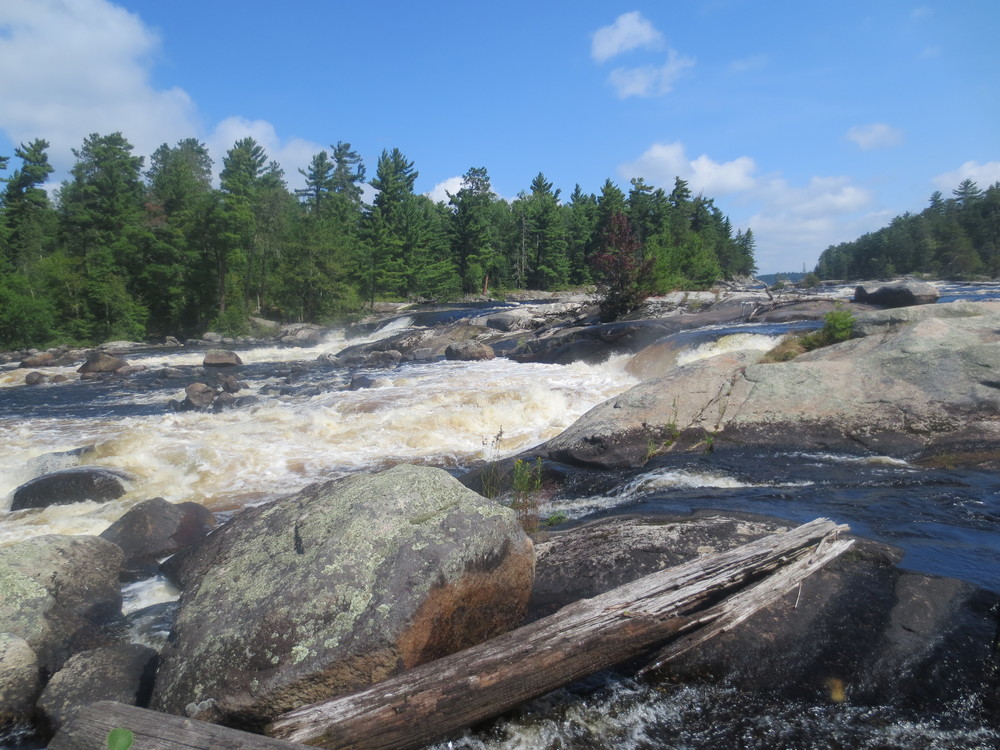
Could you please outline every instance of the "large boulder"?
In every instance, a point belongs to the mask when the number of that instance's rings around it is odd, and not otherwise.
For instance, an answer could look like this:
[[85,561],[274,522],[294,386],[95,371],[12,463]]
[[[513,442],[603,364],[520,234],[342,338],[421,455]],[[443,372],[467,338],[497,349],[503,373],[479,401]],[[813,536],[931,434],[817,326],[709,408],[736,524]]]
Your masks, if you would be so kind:
[[195,544],[205,537],[215,527],[215,516],[208,509],[194,502],[171,503],[160,497],[144,501],[134,506],[102,533],[100,537],[117,545],[124,552],[123,577],[133,581],[156,574],[159,559]]
[[41,669],[48,674],[58,670],[69,656],[79,651],[104,645],[108,638],[101,628],[120,620],[122,599],[119,584],[119,575],[124,553],[115,545],[98,537],[44,535],[0,547],[0,632],[10,633],[25,640],[38,657]]
[[55,732],[83,706],[102,700],[109,700],[129,705],[146,706],[152,691],[158,655],[154,649],[138,644],[124,644],[90,650],[76,655],[69,659],[61,670],[54,675],[46,686],[38,702],[39,710],[50,731]]
[[872,289],[862,286],[855,287],[854,301],[862,303],[892,308],[936,303],[940,296],[939,290],[934,286],[926,282],[918,281],[899,281]]
[[[893,455],[913,457],[945,451],[951,454],[990,453],[1000,447],[1000,305],[993,303],[963,306],[964,315],[929,315],[900,326],[876,325],[870,335],[813,351],[787,362],[754,365],[727,354],[683,366],[659,378],[648,380],[588,412],[548,444],[549,455],[556,460],[606,467],[637,466],[661,450],[704,443],[707,448],[729,441],[789,448],[856,450],[861,447]],[[935,305],[927,310],[946,311],[951,305]],[[858,317],[863,331],[867,314]]]
[[124,359],[111,355],[99,350],[93,350],[87,354],[86,360],[76,371],[81,374],[104,373],[109,373],[114,372],[124,367],[128,364]]
[[197,715],[244,727],[259,727],[284,710],[355,690],[401,671],[469,646],[517,626],[524,615],[533,576],[533,546],[510,510],[467,489],[444,470],[402,465],[379,474],[354,476],[309,488],[291,498],[244,511],[205,540],[186,561],[185,588],[169,646],[165,649],[152,703],[157,710]]
[[468,340],[453,343],[447,346],[445,352],[445,356],[447,360],[476,361],[490,360],[495,358],[495,354],[492,348],[488,345],[477,341]]
[[102,502],[115,499],[126,493],[124,482],[130,477],[123,472],[98,466],[81,466],[61,470],[37,477],[14,489],[10,511],[32,508],[44,508],[53,505],[63,505],[89,501]]
[[242,359],[233,351],[221,349],[210,349],[205,354],[203,361],[203,367],[223,367],[238,366],[243,364]]
[[27,642],[21,637],[8,633],[0,633],[0,744],[9,735],[28,729],[32,723],[34,711],[34,704],[42,689],[41,676],[37,657]]
[[[904,705],[920,714],[966,718],[996,702],[994,643],[1000,597],[967,583],[898,569],[902,551],[875,542],[856,540],[854,546],[773,604],[665,665],[661,675],[671,682],[712,682],[747,691],[751,695],[772,694],[790,700],[823,695],[831,704],[848,701],[854,705]],[[723,551],[788,527],[786,522],[759,516],[704,511],[690,516],[614,517],[556,533],[538,545],[536,583],[530,615],[540,617],[571,601],[595,595],[658,570],[695,559],[704,554]]]

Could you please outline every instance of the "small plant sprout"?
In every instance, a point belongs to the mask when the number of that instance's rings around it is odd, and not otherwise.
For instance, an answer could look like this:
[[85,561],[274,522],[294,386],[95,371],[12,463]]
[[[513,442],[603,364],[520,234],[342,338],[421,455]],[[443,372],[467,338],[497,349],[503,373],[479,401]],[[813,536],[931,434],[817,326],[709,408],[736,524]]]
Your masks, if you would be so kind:
[[110,731],[106,741],[108,750],[128,750],[132,747],[135,738],[132,731],[122,728],[115,728]]

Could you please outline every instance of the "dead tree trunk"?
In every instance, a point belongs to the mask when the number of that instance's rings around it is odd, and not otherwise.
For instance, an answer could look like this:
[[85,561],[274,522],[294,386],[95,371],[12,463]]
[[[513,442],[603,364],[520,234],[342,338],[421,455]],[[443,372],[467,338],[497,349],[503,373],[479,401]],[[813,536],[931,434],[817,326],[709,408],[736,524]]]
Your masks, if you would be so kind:
[[[411,670],[355,694],[301,708],[282,715],[266,729],[270,735],[311,745],[356,750],[406,749],[423,746],[447,734],[493,716],[572,681],[638,655],[669,636],[697,628],[708,629],[707,638],[743,620],[796,586],[801,580],[849,547],[852,541],[834,538],[846,528],[821,519],[725,552],[696,559],[627,584],[592,599],[579,601],[548,617],[477,646]],[[792,568],[772,579],[766,575],[785,566]],[[699,631],[684,646],[696,646]],[[742,587],[744,591],[720,602]]]
[[108,702],[86,707],[67,723],[49,746],[50,750],[105,750],[107,733],[115,727],[129,728],[136,736],[135,747],[147,750],[194,750],[202,748],[294,748],[294,742],[355,750],[414,749],[587,675],[636,656],[672,636],[679,635],[646,669],[652,668],[740,622],[802,583],[803,579],[846,550],[853,541],[837,538],[847,527],[820,519],[722,553],[701,557],[680,566],[660,571],[591,599],[577,602],[546,618],[469,649],[413,669],[357,693],[287,712],[270,725],[267,732],[288,742]]

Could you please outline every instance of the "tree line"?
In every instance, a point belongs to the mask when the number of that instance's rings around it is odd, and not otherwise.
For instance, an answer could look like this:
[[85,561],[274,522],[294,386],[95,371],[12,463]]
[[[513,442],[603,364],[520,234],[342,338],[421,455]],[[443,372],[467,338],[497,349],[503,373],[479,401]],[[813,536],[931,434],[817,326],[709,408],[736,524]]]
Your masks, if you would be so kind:
[[[45,186],[51,172],[45,139],[19,145],[12,159],[0,157],[0,172],[7,173],[0,201],[0,347],[188,335],[212,328],[231,333],[244,333],[253,314],[289,321],[330,322],[382,299],[446,300],[505,289],[551,290],[601,281],[592,260],[606,252],[606,238],[614,216],[625,216],[649,272],[644,284],[653,292],[705,287],[720,279],[754,272],[752,231],[736,231],[710,198],[694,194],[679,177],[670,193],[633,178],[627,194],[608,178],[596,196],[576,187],[566,201],[541,172],[513,201],[495,195],[486,167],[472,167],[446,203],[414,192],[418,170],[398,149],[382,151],[370,181],[362,157],[345,141],[317,153],[302,170],[305,188],[290,191],[282,169],[252,137],[239,140],[226,152],[215,188],[212,158],[204,144],[192,138],[158,147],[147,164],[120,132],[89,135],[78,150],[69,178],[50,196]],[[370,205],[365,200],[366,184],[375,190]]]
[[965,179],[952,193],[952,198],[945,199],[939,190],[931,195],[928,207],[918,214],[906,213],[893,219],[888,226],[862,236],[856,240],[829,247],[821,254],[815,272],[822,279],[856,279],[887,278],[899,274],[923,273],[943,278],[966,279],[982,276],[993,278],[1000,276],[1000,181],[982,191],[972,179]]

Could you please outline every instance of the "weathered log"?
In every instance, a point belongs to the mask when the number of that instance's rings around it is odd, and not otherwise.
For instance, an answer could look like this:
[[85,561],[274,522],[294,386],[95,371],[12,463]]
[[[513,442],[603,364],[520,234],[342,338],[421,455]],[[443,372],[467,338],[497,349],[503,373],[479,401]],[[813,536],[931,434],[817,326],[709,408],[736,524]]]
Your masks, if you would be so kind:
[[848,528],[821,518],[800,527],[650,575],[596,597],[571,604],[548,617],[474,647],[421,666],[359,692],[285,713],[268,727],[270,738],[105,701],[79,710],[49,745],[50,750],[105,750],[107,733],[116,726],[130,729],[137,737],[134,747],[152,750],[191,750],[201,748],[259,748],[266,750],[301,747],[295,743],[356,750],[418,748],[579,678],[634,657],[671,636],[679,635],[647,669],[654,667],[742,621],[802,583],[803,579],[847,549],[853,541],[837,537]]
[[82,708],[63,727],[48,744],[49,750],[107,750],[107,738],[112,729],[121,728],[131,731],[136,739],[131,747],[137,750],[303,750],[304,746],[290,742],[248,733],[236,729],[166,714],[110,701],[101,701]]
[[[643,653],[649,647],[674,634],[707,627],[711,636],[745,619],[799,584],[802,579],[847,549],[853,541],[835,538],[847,528],[821,518],[809,524],[648,576],[594,598],[570,604],[553,615],[469,649],[416,668],[357,693],[287,712],[265,730],[273,736],[322,747],[361,750],[417,748],[575,680]],[[767,577],[736,598],[717,603],[719,599],[795,561],[800,562],[772,582]]]

